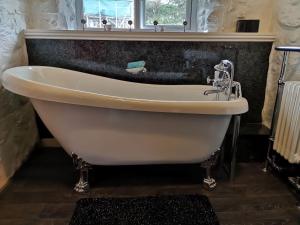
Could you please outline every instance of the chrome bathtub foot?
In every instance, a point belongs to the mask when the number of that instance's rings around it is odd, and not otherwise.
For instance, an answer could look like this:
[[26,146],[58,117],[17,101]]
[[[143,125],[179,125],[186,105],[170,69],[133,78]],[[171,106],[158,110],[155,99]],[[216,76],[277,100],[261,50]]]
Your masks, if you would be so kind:
[[79,170],[80,175],[78,183],[75,184],[74,190],[79,193],[85,193],[89,192],[90,188],[88,177],[89,169],[91,169],[91,165],[86,162],[73,153],[72,156],[74,165],[76,170]]
[[211,191],[215,189],[217,185],[216,181],[214,181],[216,180],[212,178],[210,174],[211,174],[211,168],[206,168],[206,178],[204,178],[203,183],[204,190],[205,189],[209,191]]
[[220,154],[220,150],[219,150],[213,154],[210,158],[205,161],[201,163],[201,167],[205,168],[206,170],[206,176],[203,180],[203,188],[207,190],[211,191],[215,189],[217,185],[216,181],[211,176],[211,168],[216,165],[218,158]]

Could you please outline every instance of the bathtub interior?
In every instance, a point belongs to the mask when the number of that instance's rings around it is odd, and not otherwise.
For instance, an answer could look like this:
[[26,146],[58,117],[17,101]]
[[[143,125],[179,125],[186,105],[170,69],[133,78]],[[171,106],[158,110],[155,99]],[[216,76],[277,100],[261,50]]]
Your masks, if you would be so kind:
[[89,93],[126,98],[131,99],[137,99],[167,101],[178,101],[176,102],[185,101],[183,102],[192,101],[226,101],[227,97],[223,94],[218,94],[204,95],[205,90],[215,89],[209,85],[164,85],[136,83],[98,76],[64,69],[49,67],[20,67],[18,68],[14,68],[8,72],[12,75],[24,80],[54,87]]

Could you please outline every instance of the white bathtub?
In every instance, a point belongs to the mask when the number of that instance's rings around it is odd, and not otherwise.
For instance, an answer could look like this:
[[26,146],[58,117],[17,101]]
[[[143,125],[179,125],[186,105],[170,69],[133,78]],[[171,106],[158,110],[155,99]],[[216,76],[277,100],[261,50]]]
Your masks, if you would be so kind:
[[13,92],[30,98],[38,114],[51,132],[69,154],[75,153],[87,162],[96,165],[127,165],[150,164],[191,163],[202,162],[210,157],[220,147],[226,132],[232,115],[245,113],[248,109],[247,100],[241,97],[230,101],[216,101],[216,94],[205,96],[204,91],[212,88],[211,86],[197,85],[160,85],[144,84],[122,81],[58,68],[44,67],[18,67],[7,70],[4,74],[2,81],[5,88]]

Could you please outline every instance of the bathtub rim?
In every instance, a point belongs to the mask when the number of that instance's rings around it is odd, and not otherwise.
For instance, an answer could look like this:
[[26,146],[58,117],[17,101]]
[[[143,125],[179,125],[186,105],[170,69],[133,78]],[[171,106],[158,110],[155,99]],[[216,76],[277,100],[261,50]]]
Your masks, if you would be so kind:
[[[27,79],[21,77],[21,74],[17,74],[17,70],[26,69],[39,68],[65,70],[72,72],[74,70],[69,70],[56,67],[34,66],[22,66],[9,69],[4,72],[1,80],[4,88],[14,93],[31,98],[47,101],[57,102],[76,105],[107,108],[125,110],[156,112],[175,113],[197,114],[218,115],[233,115],[242,114],[248,111],[248,103],[246,99],[242,97],[228,101],[183,101],[161,100],[140,99],[106,95],[102,94],[78,90],[48,84]],[[108,78],[115,81],[126,82],[131,82],[129,81],[121,81],[116,79]],[[73,72],[88,74],[76,71]],[[201,86],[208,86],[206,85],[198,85]]]

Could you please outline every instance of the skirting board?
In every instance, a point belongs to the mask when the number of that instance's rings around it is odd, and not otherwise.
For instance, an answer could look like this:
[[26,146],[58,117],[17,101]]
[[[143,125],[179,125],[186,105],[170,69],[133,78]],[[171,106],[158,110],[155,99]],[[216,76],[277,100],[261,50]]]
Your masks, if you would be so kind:
[[54,138],[44,138],[40,140],[39,145],[41,147],[52,148],[56,148],[61,147],[60,143]]

